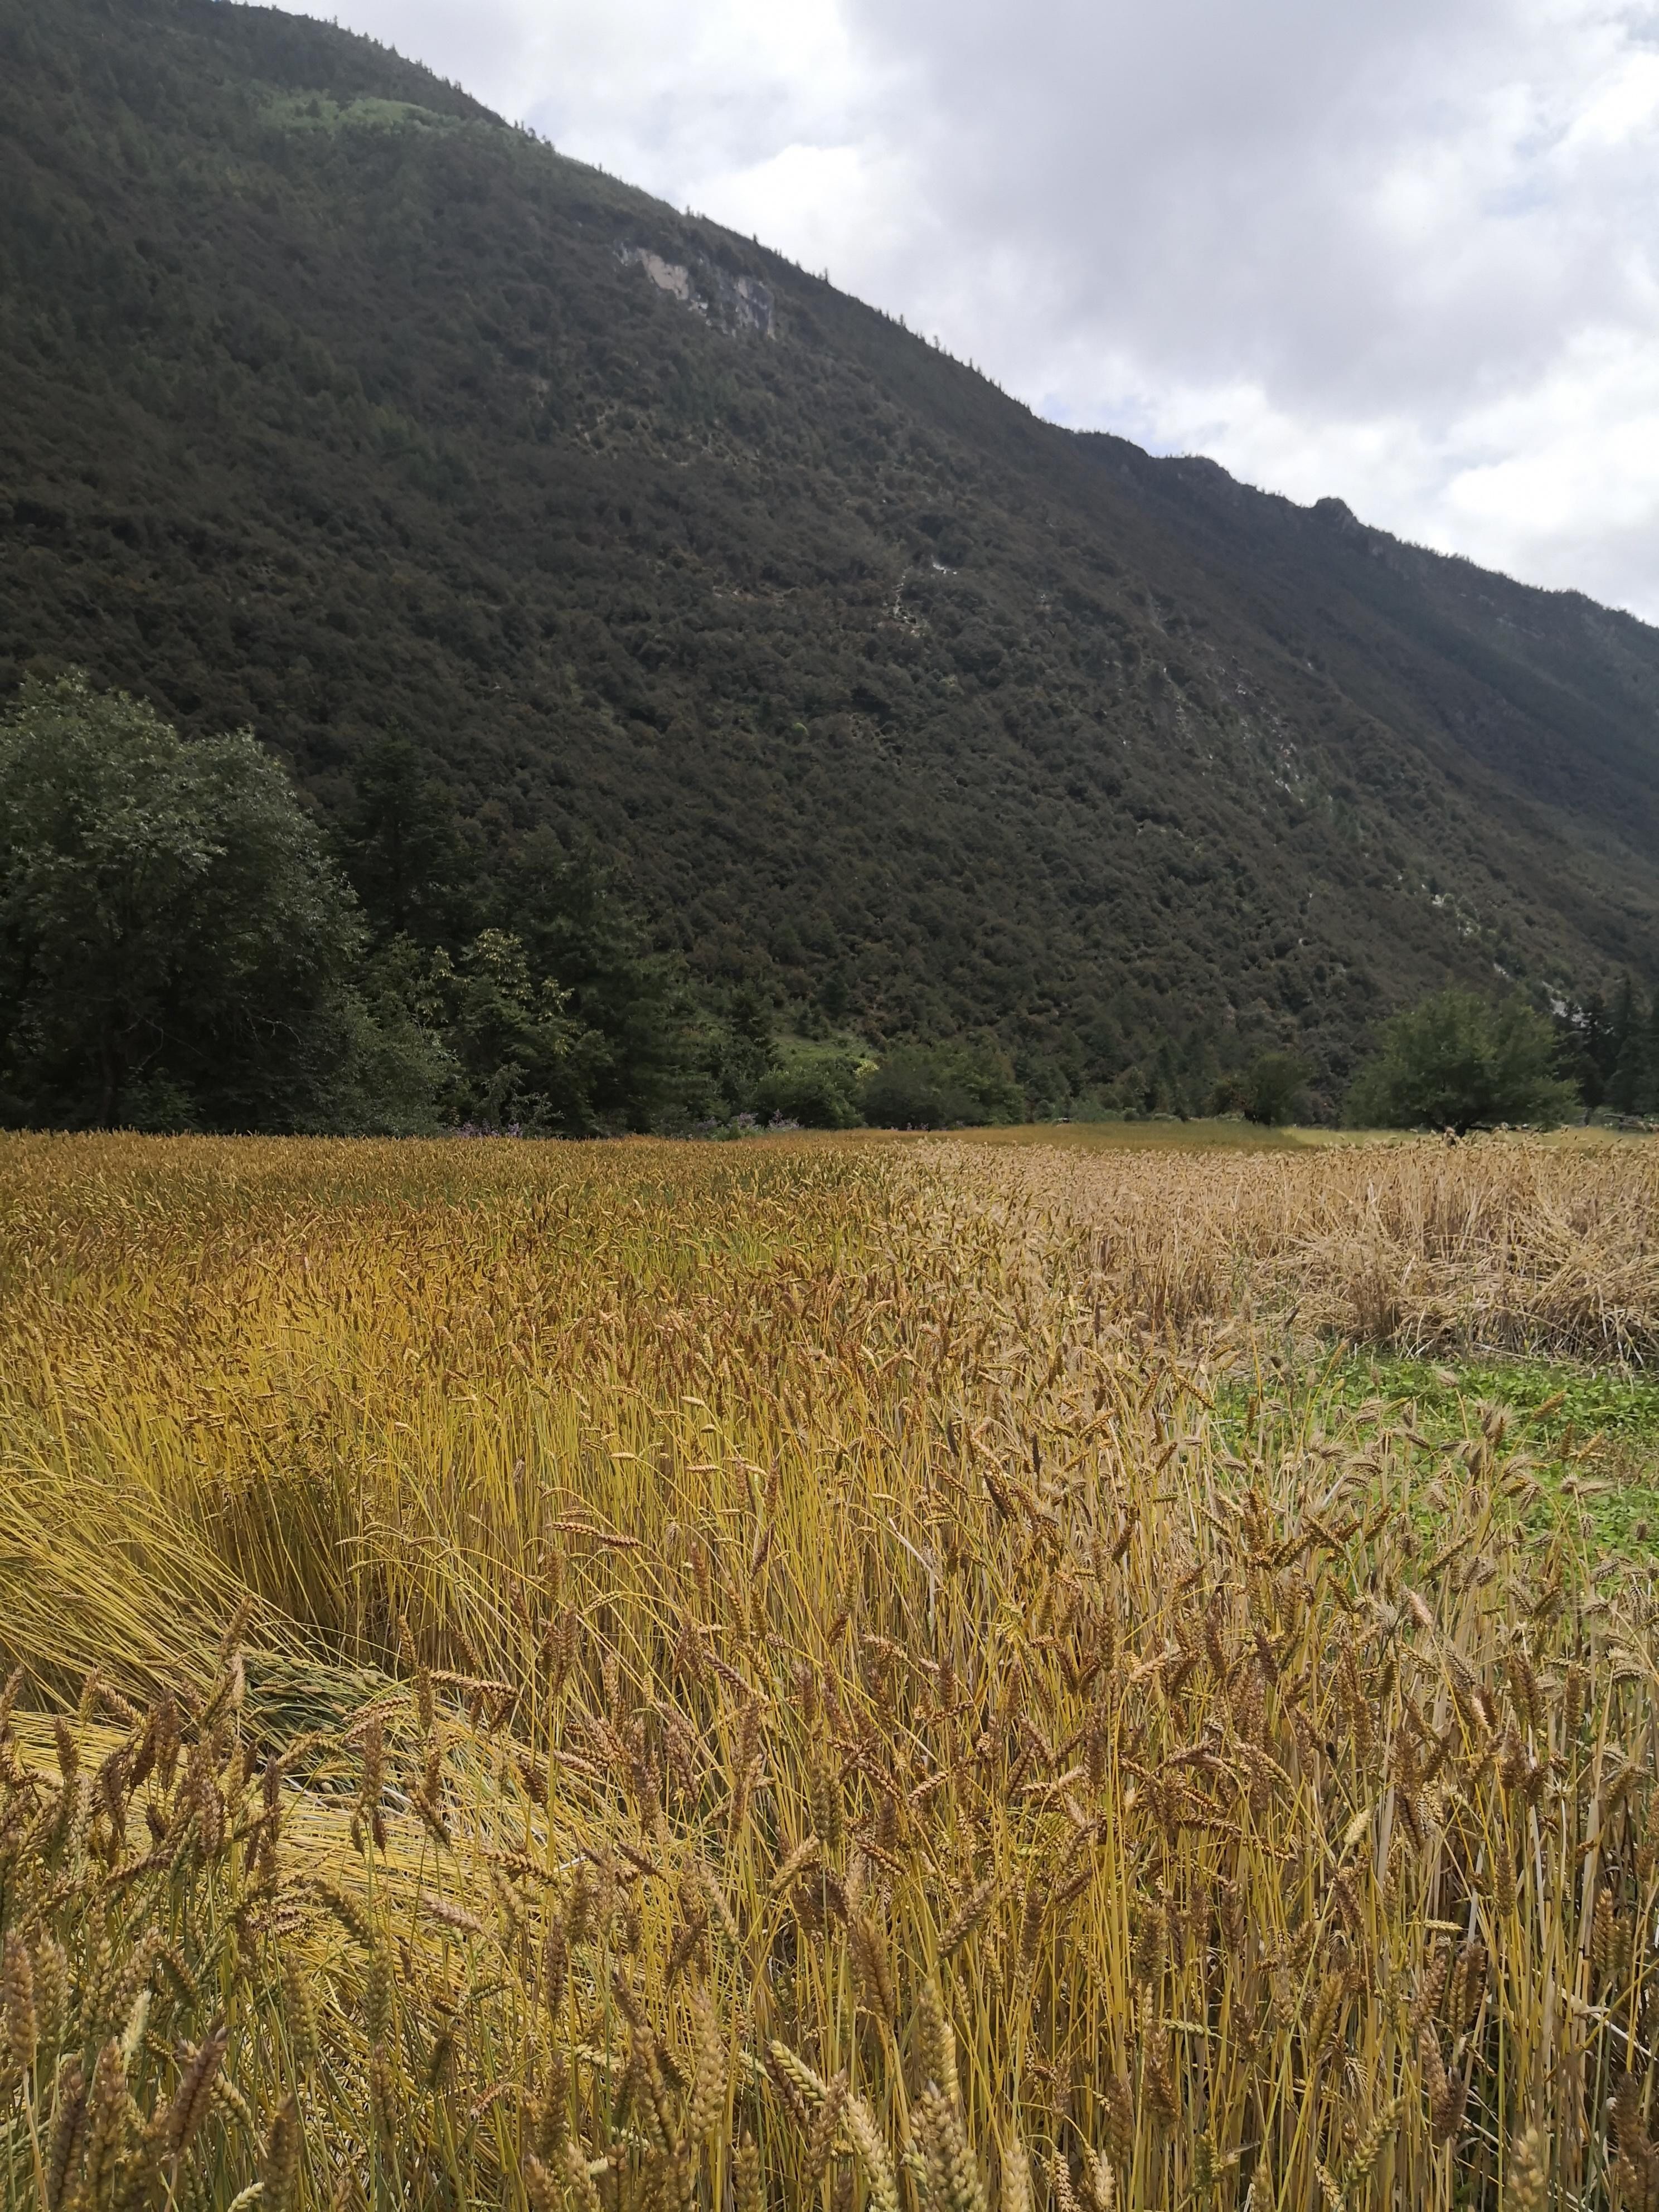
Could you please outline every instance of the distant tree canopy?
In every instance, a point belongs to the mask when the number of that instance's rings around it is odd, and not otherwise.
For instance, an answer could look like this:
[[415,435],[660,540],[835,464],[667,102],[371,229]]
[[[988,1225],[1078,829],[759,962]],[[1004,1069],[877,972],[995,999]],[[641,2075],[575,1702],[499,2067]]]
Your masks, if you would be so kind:
[[31,681],[0,725],[0,1110],[11,1123],[257,1129],[319,1126],[332,1119],[336,1092],[352,1048],[344,985],[362,944],[356,903],[280,769],[246,732],[185,744],[139,701],[94,693],[77,677],[47,684]]
[[1452,988],[1396,1014],[1381,1026],[1378,1053],[1358,1074],[1348,1096],[1346,1117],[1352,1126],[1468,1129],[1499,1122],[1549,1125],[1567,1117],[1579,1104],[1574,1088],[1554,1073],[1557,1041],[1549,1024],[1516,994],[1492,1004],[1473,993]]

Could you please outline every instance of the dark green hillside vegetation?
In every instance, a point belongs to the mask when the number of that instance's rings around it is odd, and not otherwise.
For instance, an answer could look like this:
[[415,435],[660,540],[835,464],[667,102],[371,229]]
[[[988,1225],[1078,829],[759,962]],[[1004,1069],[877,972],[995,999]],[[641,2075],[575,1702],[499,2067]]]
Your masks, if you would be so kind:
[[[0,0],[0,686],[74,667],[144,698],[191,737],[249,727],[291,768],[354,882],[382,962],[416,953],[464,979],[486,929],[529,946],[526,990],[585,960],[590,1026],[611,1005],[599,930],[518,911],[556,852],[621,875],[651,937],[627,949],[629,975],[678,961],[705,1008],[701,1079],[730,1109],[765,1092],[831,1125],[854,1107],[853,1039],[900,1058],[923,1105],[963,1085],[927,1052],[964,1043],[982,1089],[1006,1060],[1023,1108],[1197,1108],[1275,1053],[1305,1068],[1310,1110],[1330,1111],[1382,1016],[1446,984],[1581,1003],[1659,968],[1659,633],[1569,596],[1532,592],[1366,532],[1333,503],[1309,513],[1245,490],[1212,469],[1045,427],[963,367],[771,253],[577,166],[395,55],[326,26],[214,0]],[[664,1033],[662,975],[604,1031],[633,1098],[690,1098],[680,1076],[641,1073]],[[821,1061],[746,1046],[729,1009],[741,994]]]

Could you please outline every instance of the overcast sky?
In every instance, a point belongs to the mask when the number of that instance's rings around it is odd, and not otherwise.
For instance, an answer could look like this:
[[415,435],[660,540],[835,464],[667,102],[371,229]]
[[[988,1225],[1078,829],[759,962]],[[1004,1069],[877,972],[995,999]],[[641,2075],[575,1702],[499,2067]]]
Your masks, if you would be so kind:
[[426,62],[574,154],[763,240],[933,334],[1058,422],[1118,430],[1158,451],[1206,453],[1243,477],[1306,501],[1334,492],[1369,521],[1541,584],[1572,585],[1659,622],[1659,0],[337,0],[340,20]]

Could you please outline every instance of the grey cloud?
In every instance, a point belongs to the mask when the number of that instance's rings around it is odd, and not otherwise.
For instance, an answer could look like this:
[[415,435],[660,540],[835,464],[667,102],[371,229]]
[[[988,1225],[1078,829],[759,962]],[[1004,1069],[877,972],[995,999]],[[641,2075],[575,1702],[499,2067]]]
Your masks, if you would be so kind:
[[[1177,0],[1175,5],[1054,6],[1011,11],[985,4],[945,8],[934,0],[859,0],[869,38],[926,58],[926,197],[969,258],[994,242],[1018,252],[1060,327],[1133,349],[1184,379],[1269,378],[1281,396],[1376,405],[1398,402],[1403,385],[1460,390],[1487,368],[1496,325],[1502,327],[1510,371],[1549,357],[1562,320],[1623,289],[1617,232],[1574,224],[1547,178],[1541,198],[1504,210],[1518,184],[1516,131],[1502,112],[1514,76],[1547,59],[1547,44],[1491,0],[1347,9],[1301,0]],[[1390,209],[1438,170],[1438,207],[1416,228]]]

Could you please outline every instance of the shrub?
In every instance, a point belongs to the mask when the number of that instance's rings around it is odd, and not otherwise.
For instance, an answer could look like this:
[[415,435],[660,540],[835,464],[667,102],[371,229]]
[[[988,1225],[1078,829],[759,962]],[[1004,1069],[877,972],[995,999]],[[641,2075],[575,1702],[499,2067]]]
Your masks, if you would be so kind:
[[961,1040],[933,1048],[912,1048],[892,1054],[864,1080],[861,1102],[866,1120],[878,1127],[930,1128],[1014,1123],[1024,1118],[1024,1097],[1007,1057],[987,1040]]
[[860,1120],[858,1066],[851,1052],[832,1048],[801,1047],[787,1052],[781,1062],[761,1079],[755,1093],[757,1111],[768,1119],[779,1116],[810,1128],[843,1129],[857,1126]]

